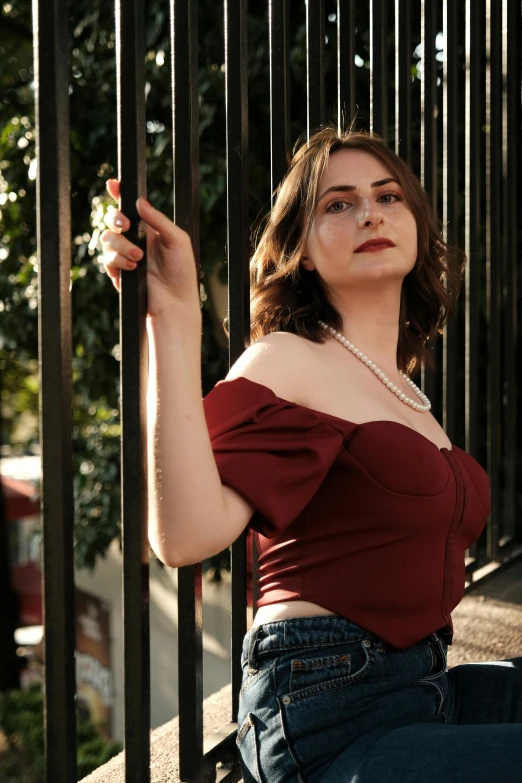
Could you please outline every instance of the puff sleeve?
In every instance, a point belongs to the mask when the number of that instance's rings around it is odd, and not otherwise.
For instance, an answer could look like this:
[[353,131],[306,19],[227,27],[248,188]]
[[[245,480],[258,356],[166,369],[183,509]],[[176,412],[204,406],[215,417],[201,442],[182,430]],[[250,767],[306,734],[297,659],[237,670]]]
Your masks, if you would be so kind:
[[266,537],[272,538],[294,521],[313,497],[333,463],[344,441],[343,434],[327,424],[312,410],[277,397],[271,389],[241,376],[230,381],[219,381],[203,400],[205,414],[214,455],[222,483],[231,487],[244,497],[256,510],[249,525]]

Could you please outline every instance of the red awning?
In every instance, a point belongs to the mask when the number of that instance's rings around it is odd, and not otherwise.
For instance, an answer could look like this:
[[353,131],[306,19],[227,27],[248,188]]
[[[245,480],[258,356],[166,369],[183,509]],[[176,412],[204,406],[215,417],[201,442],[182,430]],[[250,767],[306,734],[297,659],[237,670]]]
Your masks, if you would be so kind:
[[7,521],[12,521],[29,516],[40,516],[40,494],[30,482],[5,476],[0,476],[0,481],[2,485],[2,490]]

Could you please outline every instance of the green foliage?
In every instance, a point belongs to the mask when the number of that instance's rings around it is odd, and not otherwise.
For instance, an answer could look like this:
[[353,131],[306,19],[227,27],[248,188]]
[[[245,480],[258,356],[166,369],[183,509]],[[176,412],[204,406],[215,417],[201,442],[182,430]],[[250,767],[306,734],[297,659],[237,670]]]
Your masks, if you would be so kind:
[[[41,686],[35,683],[27,691],[15,690],[0,694],[0,730],[5,738],[5,749],[0,752],[0,779],[8,780],[12,783],[45,783],[44,733],[43,716],[43,698]],[[77,750],[78,780],[82,779],[122,750],[121,743],[107,740],[93,723],[77,712]]]

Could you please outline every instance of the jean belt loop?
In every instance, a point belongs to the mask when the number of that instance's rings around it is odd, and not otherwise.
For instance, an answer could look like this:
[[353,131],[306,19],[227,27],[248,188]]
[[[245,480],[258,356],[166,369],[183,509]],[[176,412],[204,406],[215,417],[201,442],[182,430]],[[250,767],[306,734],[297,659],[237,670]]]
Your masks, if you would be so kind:
[[260,634],[262,627],[261,625],[257,625],[252,628],[250,632],[249,646],[248,655],[248,667],[250,672],[258,670],[257,669],[255,658],[255,649],[259,634]]

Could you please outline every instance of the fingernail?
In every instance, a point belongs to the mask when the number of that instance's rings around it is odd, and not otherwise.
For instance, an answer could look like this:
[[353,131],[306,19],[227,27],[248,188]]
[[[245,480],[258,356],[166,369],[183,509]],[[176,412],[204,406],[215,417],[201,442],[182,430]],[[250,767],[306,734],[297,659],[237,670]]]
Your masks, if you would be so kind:
[[142,196],[141,200],[144,205],[148,207],[151,207],[151,204],[143,197]]
[[114,221],[114,225],[119,228],[121,228],[124,224],[124,223],[123,219],[119,218],[115,218]]

